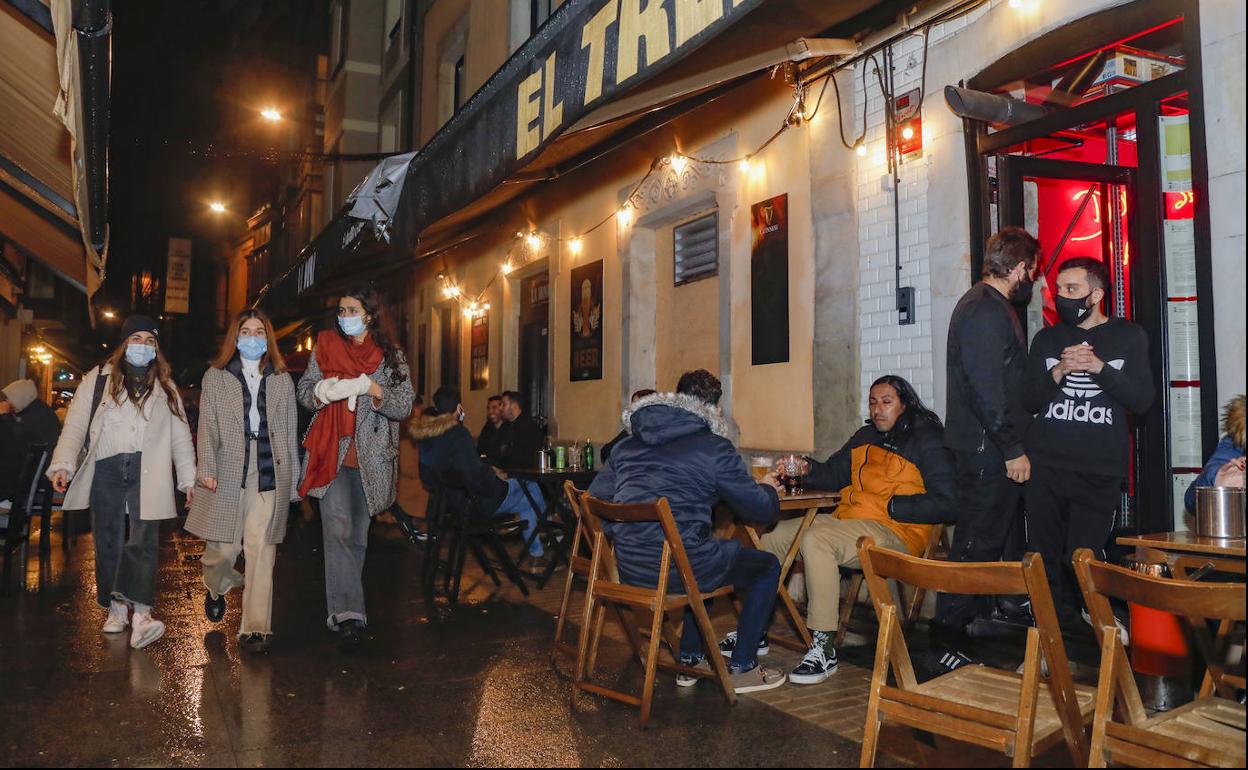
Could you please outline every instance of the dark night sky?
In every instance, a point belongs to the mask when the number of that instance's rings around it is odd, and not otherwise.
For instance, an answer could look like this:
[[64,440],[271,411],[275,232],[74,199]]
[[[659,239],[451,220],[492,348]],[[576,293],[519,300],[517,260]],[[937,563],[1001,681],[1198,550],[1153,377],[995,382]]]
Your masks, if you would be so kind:
[[[209,356],[214,351],[215,291],[212,263],[244,229],[244,220],[269,194],[280,169],[259,159],[224,158],[222,150],[254,154],[276,143],[271,129],[256,120],[256,103],[267,95],[242,91],[287,92],[292,80],[315,83],[315,56],[323,47],[329,24],[322,0],[114,0],[110,157],[110,212],[111,240],[108,273],[98,304],[131,313],[130,276],[145,269],[163,277],[168,237],[194,238],[191,315],[171,320],[171,338],[180,341],[183,359]],[[231,211],[225,216],[213,216],[206,207],[214,197],[228,201]]]

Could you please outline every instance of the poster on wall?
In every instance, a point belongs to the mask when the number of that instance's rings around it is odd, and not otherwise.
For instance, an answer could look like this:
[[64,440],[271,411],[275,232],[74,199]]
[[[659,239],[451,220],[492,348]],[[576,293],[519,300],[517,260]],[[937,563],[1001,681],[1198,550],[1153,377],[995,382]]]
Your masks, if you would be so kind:
[[570,302],[571,312],[570,381],[602,380],[603,340],[602,320],[603,316],[603,260],[594,262],[571,270]]
[[1200,380],[1199,353],[1199,334],[1198,307],[1196,302],[1180,302],[1172,301],[1167,303],[1167,338],[1169,355],[1170,381],[1193,382]]
[[488,386],[489,378],[489,317],[488,310],[477,311],[472,318],[470,343],[471,349],[471,360],[470,389],[475,391],[484,389]]
[[1164,221],[1164,239],[1166,259],[1166,272],[1167,294],[1169,298],[1180,298],[1195,297],[1197,293],[1196,262],[1195,255],[1195,231],[1193,219],[1175,219]]
[[1171,464],[1176,468],[1202,468],[1201,424],[1200,401],[1201,389],[1197,387],[1172,387],[1170,393]]
[[189,294],[191,263],[191,240],[182,238],[168,238],[168,245],[164,313],[189,313]]
[[1160,117],[1162,140],[1163,192],[1184,192],[1192,190],[1193,183],[1189,115],[1184,115]]
[[752,365],[760,365],[788,362],[790,353],[789,326],[789,290],[787,193],[752,205],[751,210],[751,349]]

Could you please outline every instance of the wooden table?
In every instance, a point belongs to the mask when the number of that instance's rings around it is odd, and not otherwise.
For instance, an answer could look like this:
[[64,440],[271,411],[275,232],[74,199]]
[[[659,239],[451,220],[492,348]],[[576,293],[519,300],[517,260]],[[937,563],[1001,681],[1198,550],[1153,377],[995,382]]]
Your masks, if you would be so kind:
[[1212,563],[1216,571],[1244,575],[1246,562],[1246,539],[1226,539],[1203,537],[1190,532],[1168,532],[1164,533],[1119,537],[1116,542],[1121,545],[1134,546],[1140,559],[1155,562],[1162,562],[1169,565],[1174,576],[1180,579],[1186,579],[1187,575],[1207,563]]
[[[787,578],[799,552],[802,538],[813,522],[816,515],[821,508],[832,508],[839,504],[840,497],[839,492],[807,490],[795,496],[782,495],[780,499],[781,518],[787,518],[801,514],[802,520],[794,539],[781,563],[778,591],[778,597],[785,613],[800,639],[800,643],[781,638],[772,638],[771,642],[804,653],[814,644],[803,617],[787,589]],[[759,549],[762,537],[753,525],[738,524],[738,533],[745,532],[747,543]]]

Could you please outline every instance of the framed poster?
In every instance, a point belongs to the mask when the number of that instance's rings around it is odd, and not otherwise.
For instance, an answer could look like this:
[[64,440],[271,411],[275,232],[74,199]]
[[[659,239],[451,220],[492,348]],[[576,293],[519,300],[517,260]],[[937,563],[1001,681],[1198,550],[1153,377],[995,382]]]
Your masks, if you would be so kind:
[[601,260],[571,270],[570,302],[571,314],[570,381],[602,380],[603,340],[602,322],[603,316],[603,261]]
[[751,206],[751,357],[753,366],[788,362],[790,353],[789,326],[787,193]]
[[483,390],[488,386],[489,376],[489,315],[488,310],[479,310],[472,316],[470,343],[471,368],[470,377],[470,390]]

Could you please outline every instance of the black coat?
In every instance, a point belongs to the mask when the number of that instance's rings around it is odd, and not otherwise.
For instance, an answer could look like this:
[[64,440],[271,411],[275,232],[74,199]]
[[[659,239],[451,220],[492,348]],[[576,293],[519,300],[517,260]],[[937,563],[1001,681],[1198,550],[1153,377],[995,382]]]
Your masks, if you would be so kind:
[[487,461],[496,465],[502,466],[501,446],[502,434],[505,423],[501,423],[497,426],[487,420],[477,439],[476,448],[478,455],[485,457]]
[[[741,518],[764,525],[773,522],[779,514],[779,499],[773,488],[756,483],[728,436],[730,432],[720,412],[693,397],[670,394],[659,394],[640,400],[625,415],[632,432],[611,451],[610,458],[588,490],[593,496],[616,502],[645,502],[667,498],[700,589],[711,590],[722,585],[741,545],[737,540],[720,540],[712,535],[712,505],[724,500]],[[658,523],[605,524],[606,532],[613,538],[621,579],[633,585],[656,586],[664,537]],[[670,575],[673,586],[682,586],[674,564]]]
[[510,469],[525,468],[536,468],[538,464],[538,452],[543,448],[544,436],[541,426],[527,414],[521,414],[517,419],[503,424],[501,429],[500,446],[501,467]]
[[1027,357],[1025,334],[1014,307],[1001,293],[986,283],[979,282],[962,297],[951,316],[947,344],[947,416],[944,433],[945,445],[955,450],[976,451],[989,441],[997,447],[1007,461],[1024,455],[1023,439],[1031,417],[1020,402]]
[[58,442],[61,425],[54,411],[41,400],[35,399],[20,413],[0,416],[0,470],[0,500],[10,499],[21,491],[14,488],[24,459],[31,446],[47,445],[49,450],[54,449]]
[[[498,477],[491,466],[478,458],[471,435],[454,414],[440,415],[427,413],[414,421],[409,431],[411,437],[419,443],[419,472],[422,481],[430,491],[440,490],[443,472],[454,470],[480,504],[479,509],[472,512],[477,515],[489,515],[495,512],[507,497],[508,484]],[[448,490],[453,505],[461,505],[465,502],[462,495]]]

